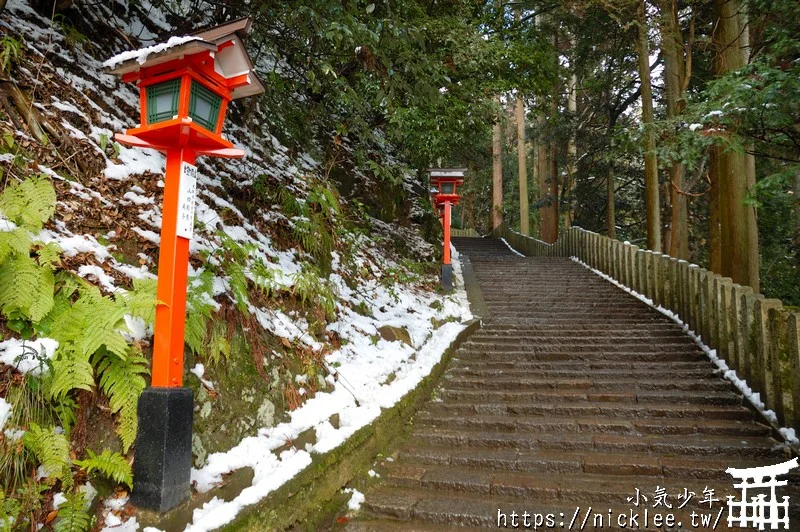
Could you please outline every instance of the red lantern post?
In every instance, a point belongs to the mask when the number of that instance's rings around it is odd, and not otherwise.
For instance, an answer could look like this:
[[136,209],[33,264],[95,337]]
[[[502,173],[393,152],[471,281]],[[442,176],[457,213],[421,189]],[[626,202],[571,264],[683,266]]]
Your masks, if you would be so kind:
[[105,63],[112,73],[121,74],[123,82],[136,82],[140,91],[140,125],[114,137],[122,144],[159,150],[167,154],[159,258],[156,315],[151,387],[145,390],[139,401],[139,430],[136,443],[133,502],[139,506],[161,511],[174,507],[190,496],[191,445],[193,402],[191,389],[182,388],[189,245],[193,232],[196,186],[195,157],[206,155],[241,159],[245,153],[223,137],[221,133],[227,108],[233,99],[260,94],[265,89],[253,72],[253,65],[244,47],[243,37],[251,30],[250,19],[243,19],[137,51],[120,54]]
[[460,197],[456,188],[463,185],[466,168],[435,168],[430,170],[432,190],[435,194],[433,199],[434,204],[442,219],[444,236],[443,262],[441,271],[442,287],[445,291],[451,291],[453,287],[450,243],[451,207],[458,204]]

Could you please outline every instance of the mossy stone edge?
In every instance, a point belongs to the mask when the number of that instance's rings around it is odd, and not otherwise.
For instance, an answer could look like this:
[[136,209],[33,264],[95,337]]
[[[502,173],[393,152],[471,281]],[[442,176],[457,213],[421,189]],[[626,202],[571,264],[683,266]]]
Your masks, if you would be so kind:
[[303,523],[306,517],[321,508],[329,500],[359,472],[367,468],[377,455],[388,448],[403,431],[404,425],[430,396],[455,352],[464,340],[480,328],[481,320],[472,320],[447,349],[429,375],[392,407],[383,411],[375,421],[357,431],[340,446],[322,455],[312,455],[312,463],[292,479],[259,503],[245,508],[234,521],[221,529],[225,531],[256,530],[282,530],[299,523]]

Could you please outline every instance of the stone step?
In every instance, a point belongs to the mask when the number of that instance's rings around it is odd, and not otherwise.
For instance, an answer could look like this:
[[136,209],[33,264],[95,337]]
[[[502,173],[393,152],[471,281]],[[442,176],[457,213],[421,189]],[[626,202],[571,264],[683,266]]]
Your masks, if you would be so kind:
[[[543,361],[503,361],[481,360],[462,360],[456,356],[450,371],[504,371],[502,370],[534,373],[547,371],[594,372],[638,372],[669,373],[673,378],[677,371],[682,375],[686,372],[707,370],[713,372],[719,371],[706,356],[694,361],[684,362],[676,362],[654,365],[648,362],[611,360],[613,361],[569,360]],[[717,379],[722,374],[718,372]]]
[[480,330],[482,334],[493,335],[544,334],[555,334],[572,335],[580,337],[589,334],[602,334],[611,333],[621,335],[633,335],[676,334],[681,336],[685,334],[677,324],[671,321],[654,324],[645,324],[635,329],[616,327],[610,327],[609,324],[588,322],[576,326],[564,325],[556,325],[544,323],[534,324],[506,323],[499,323],[491,322],[489,317]]
[[684,362],[707,361],[707,356],[699,350],[695,351],[686,350],[680,351],[659,353],[649,352],[607,352],[594,351],[584,352],[580,351],[576,352],[552,351],[542,352],[511,350],[507,351],[482,349],[465,350],[461,349],[456,354],[459,360],[468,363],[475,360],[480,361],[515,361],[522,362],[545,361],[631,361],[644,362],[652,364],[660,364],[676,362]]
[[[514,255],[503,243],[493,239],[454,239],[459,251],[469,256],[488,310],[481,329],[459,347],[434,397],[414,419],[410,435],[392,463],[384,467],[380,483],[366,494],[365,510],[350,530],[445,530],[450,527],[497,528],[497,512],[525,511],[554,512],[554,529],[567,529],[576,508],[600,507],[602,513],[632,510],[627,498],[638,488],[645,493],[664,486],[674,499],[685,488],[700,494],[705,487],[714,487],[722,509],[726,493],[736,495],[728,469],[772,465],[789,459],[789,451],[772,437],[772,431],[759,414],[744,406],[743,398],[678,324],[567,258],[523,258]],[[790,474],[793,516],[800,508],[800,470]],[[676,511],[686,528],[693,528],[687,509]],[[724,518],[716,530],[728,529]]]
[[650,453],[630,452],[623,454],[595,451],[539,449],[535,450],[493,449],[466,446],[462,447],[428,445],[412,442],[400,452],[396,464],[411,467],[430,465],[461,467],[494,471],[506,471],[525,472],[538,475],[543,478],[568,474],[595,474],[609,477],[650,476],[668,479],[705,479],[730,481],[731,477],[725,471],[731,467],[743,468],[770,465],[784,458],[760,458],[749,456],[654,455]]
[[730,392],[660,391],[642,391],[634,393],[608,393],[579,390],[568,391],[564,390],[519,391],[493,390],[455,390],[445,389],[440,392],[441,399],[447,402],[466,402],[470,403],[485,402],[493,403],[504,402],[535,404],[539,402],[552,403],[556,402],[573,403],[577,402],[606,403],[658,403],[691,404],[725,406],[739,406],[743,404],[741,396]]
[[[514,366],[502,368],[481,366],[476,367],[472,364],[462,367],[457,366],[448,370],[446,374],[448,377],[467,377],[489,379],[512,378],[567,379],[585,375],[592,379],[598,378],[602,380],[615,378],[620,379],[627,379],[634,378],[641,379],[647,377],[665,379],[674,377],[674,369],[665,367],[658,367],[651,369],[644,367],[633,369],[603,369],[580,366],[561,369],[549,368],[543,369],[518,368]],[[701,369],[681,369],[681,375],[687,378],[694,379],[718,380],[720,375],[711,366]]]
[[[587,316],[578,316],[570,318],[550,317],[545,313],[533,318],[531,315],[519,316],[503,316],[502,314],[494,313],[490,311],[490,315],[485,318],[485,322],[495,324],[523,324],[533,326],[542,324],[580,327],[587,320]],[[648,325],[657,326],[673,325],[675,323],[666,319],[661,320],[657,319],[641,319],[626,317],[620,317],[612,320],[603,320],[609,328],[619,327],[627,329],[647,327]]]
[[402,463],[390,466],[383,475],[389,485],[398,487],[490,495],[545,499],[593,503],[629,504],[628,499],[635,497],[637,487],[647,499],[653,498],[657,490],[662,489],[667,493],[667,503],[675,508],[688,498],[683,490],[699,494],[701,498],[687,500],[687,504],[694,500],[694,508],[701,499],[704,489],[712,488],[717,498],[724,502],[726,495],[736,496],[737,492],[728,478],[707,479],[699,478],[677,479],[666,479],[662,476],[629,475],[624,477],[593,473],[546,475],[535,473],[497,470],[448,465],[415,465]]
[[721,406],[689,404],[664,404],[654,403],[646,404],[589,402],[577,403],[537,402],[533,404],[521,403],[461,403],[431,402],[420,414],[459,416],[469,416],[482,414],[508,416],[513,415],[530,415],[576,417],[598,416],[631,419],[646,419],[677,418],[752,421],[758,419],[753,411],[743,406]]
[[[663,530],[652,522],[644,523],[644,509],[631,508],[630,503],[620,504],[601,504],[597,508],[589,504],[577,505],[572,501],[548,498],[527,498],[518,496],[500,495],[488,496],[481,494],[442,492],[434,489],[417,488],[413,489],[384,486],[371,492],[365,503],[366,508],[375,516],[410,523],[408,529],[415,529],[418,523],[455,525],[461,527],[510,528],[534,528],[534,523],[530,520],[527,527],[521,521],[523,513],[543,515],[542,522],[535,528],[546,529],[547,523],[544,516],[551,516],[552,522],[548,529],[569,529],[571,524],[573,530],[621,530],[606,520],[610,516],[637,514],[637,530]],[[676,522],[686,523],[686,528],[691,529],[691,510],[686,508],[681,510],[674,509],[665,511],[675,515]],[[729,530],[726,519],[721,518],[715,530]],[[718,513],[722,517],[724,513],[723,503],[717,502],[712,517]],[[517,514],[517,527],[509,520],[512,513]],[[649,517],[658,510],[647,508]]]
[[693,418],[670,418],[628,419],[617,417],[582,417],[476,414],[468,417],[431,413],[422,413],[415,418],[415,426],[448,429],[461,428],[485,432],[490,431],[538,433],[556,432],[638,434],[713,435],[750,437],[755,436],[770,437],[771,428],[763,424],[752,421],[746,422],[736,420]]
[[601,335],[590,334],[585,331],[581,335],[575,334],[562,334],[556,331],[550,333],[526,334],[517,333],[512,335],[506,334],[473,334],[469,340],[477,344],[489,343],[494,344],[519,343],[523,344],[527,343],[536,344],[540,343],[569,344],[577,343],[584,344],[603,344],[612,343],[635,344],[650,344],[656,342],[661,345],[668,344],[681,344],[694,347],[698,344],[685,335],[669,332],[661,336],[647,336],[641,335],[637,336],[612,333]]
[[474,350],[484,352],[522,352],[526,351],[543,352],[551,351],[572,352],[592,352],[596,351],[607,352],[644,353],[701,352],[698,345],[694,343],[646,342],[631,342],[615,341],[610,339],[597,341],[584,340],[567,342],[550,340],[543,340],[523,342],[499,341],[488,340],[482,341],[472,339],[462,344],[461,351],[467,351]]
[[392,519],[369,518],[367,519],[362,518],[349,521],[346,526],[346,530],[350,532],[382,532],[387,531],[420,532],[458,531],[460,532],[481,531],[485,532],[485,528],[477,527],[453,527],[440,524],[431,524],[416,522],[392,520]]
[[562,432],[551,432],[539,433],[527,431],[507,432],[481,431],[472,430],[467,432],[440,428],[420,427],[413,430],[412,441],[421,444],[443,446],[465,446],[498,449],[533,450],[575,450],[617,453],[655,453],[673,455],[705,456],[714,455],[723,457],[738,456],[769,458],[778,458],[786,456],[783,448],[772,448],[776,444],[767,437],[739,436],[682,435],[678,438],[660,434],[602,434]]
[[503,375],[490,378],[450,375],[446,377],[448,390],[483,390],[488,389],[493,390],[501,387],[505,390],[543,390],[552,389],[563,390],[622,391],[675,390],[698,391],[724,391],[732,389],[732,385],[728,380],[710,379],[693,379],[687,378],[679,381],[671,380],[662,380],[647,378],[631,378],[609,377],[587,373],[583,375],[557,379],[551,378],[508,375]]

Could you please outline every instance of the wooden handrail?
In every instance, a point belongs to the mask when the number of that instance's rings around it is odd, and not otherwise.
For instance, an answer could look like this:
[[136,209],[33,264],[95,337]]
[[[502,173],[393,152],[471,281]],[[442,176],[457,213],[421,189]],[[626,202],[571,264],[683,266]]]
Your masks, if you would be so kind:
[[774,412],[778,426],[795,427],[800,433],[800,314],[777,299],[770,299],[711,271],[661,253],[640,249],[636,246],[576,227],[568,228],[553,245],[531,237],[524,236],[502,225],[493,232],[494,236],[505,239],[514,248],[527,256],[544,257],[574,257],[651,300],[654,304],[672,312],[708,346],[756,392],[766,407]]

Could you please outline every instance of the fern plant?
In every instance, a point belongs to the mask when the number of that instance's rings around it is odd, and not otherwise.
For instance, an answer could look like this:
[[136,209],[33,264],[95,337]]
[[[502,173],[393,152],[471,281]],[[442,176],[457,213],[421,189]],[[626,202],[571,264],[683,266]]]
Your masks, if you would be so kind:
[[335,315],[337,294],[328,280],[323,278],[317,268],[311,264],[305,263],[300,272],[294,275],[294,283],[290,292],[300,299],[301,304],[306,305],[315,305],[320,308],[328,319],[332,319]]
[[10,532],[13,528],[13,522],[16,520],[21,509],[21,504],[15,499],[6,498],[4,490],[0,486],[0,532]]
[[88,458],[84,460],[75,460],[74,463],[83,469],[88,473],[99,472],[119,484],[126,484],[130,490],[133,486],[133,480],[131,466],[120,453],[112,453],[109,449],[105,449],[100,455],[97,455],[90,450],[87,450]]
[[49,178],[44,175],[38,175],[7,187],[0,196],[0,209],[4,216],[18,225],[34,231],[40,230],[42,226],[55,212],[56,197],[55,191]]
[[38,461],[42,465],[47,476],[54,479],[61,480],[63,486],[71,487],[72,482],[71,469],[71,461],[69,453],[69,442],[65,435],[57,432],[52,428],[42,428],[37,423],[32,423],[23,437],[23,443],[34,455]]
[[21,54],[21,41],[11,36],[7,35],[0,38],[0,71],[4,72],[8,72],[13,64],[18,62]]
[[54,532],[87,532],[92,527],[92,519],[87,510],[87,502],[85,493],[81,492],[75,492],[70,494],[65,495],[66,501],[59,506],[58,513],[58,517],[53,528]]
[[143,376],[149,373],[146,359],[132,349],[125,358],[121,358],[113,354],[103,353],[98,366],[101,388],[109,398],[109,402],[112,413],[119,415],[117,432],[122,442],[124,452],[127,452],[135,440],[138,427],[138,399],[146,386],[146,382]]

